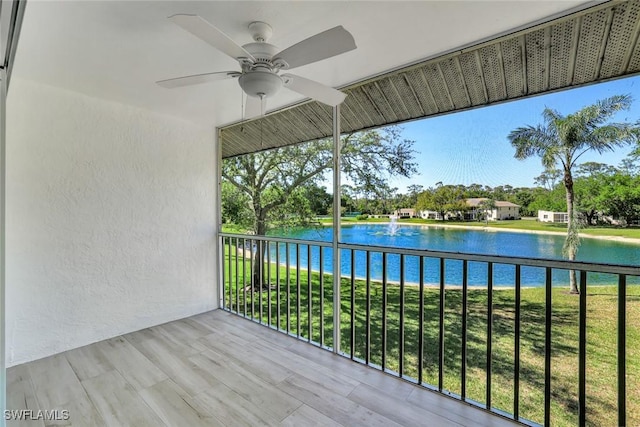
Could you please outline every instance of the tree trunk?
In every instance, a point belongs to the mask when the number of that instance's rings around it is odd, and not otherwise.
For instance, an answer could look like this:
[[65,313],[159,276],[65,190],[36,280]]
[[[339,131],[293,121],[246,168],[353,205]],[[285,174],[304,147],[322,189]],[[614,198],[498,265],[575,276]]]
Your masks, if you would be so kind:
[[[574,261],[576,256],[578,243],[577,223],[576,222],[574,206],[574,193],[572,176],[570,170],[565,169],[564,176],[564,183],[566,191],[567,212],[568,216],[567,231],[567,236],[563,250],[568,260]],[[576,274],[576,270],[569,270],[570,290],[568,291],[572,294],[578,294],[579,292],[577,285]]]
[[589,226],[594,225],[594,220],[596,215],[596,211],[592,210],[585,212],[586,222],[587,225]]
[[[252,266],[252,276],[251,285],[254,291],[257,291],[262,288],[264,281],[264,258],[266,246],[266,242],[262,241],[256,241],[256,248],[253,255]],[[261,209],[256,210],[256,221],[255,234],[258,236],[266,236],[266,213]]]

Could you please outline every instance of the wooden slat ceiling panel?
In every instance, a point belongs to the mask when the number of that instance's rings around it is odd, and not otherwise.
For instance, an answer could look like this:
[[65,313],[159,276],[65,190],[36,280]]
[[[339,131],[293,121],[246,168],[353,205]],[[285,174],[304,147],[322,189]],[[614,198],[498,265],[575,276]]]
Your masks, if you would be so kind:
[[[640,0],[608,2],[580,12],[472,47],[431,59],[341,89],[348,95],[341,109],[341,132],[351,132],[498,102],[633,74],[640,72]],[[332,109],[322,104],[308,101],[252,121],[231,125],[221,129],[222,149],[224,158],[331,136],[332,131]]]

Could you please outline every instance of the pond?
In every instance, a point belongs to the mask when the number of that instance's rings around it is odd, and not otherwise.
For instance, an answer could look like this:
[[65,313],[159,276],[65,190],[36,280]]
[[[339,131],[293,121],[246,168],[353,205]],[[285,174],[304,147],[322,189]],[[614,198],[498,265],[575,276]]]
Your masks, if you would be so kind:
[[[563,235],[554,235],[474,229],[470,230],[419,225],[398,225],[394,228],[388,224],[364,224],[342,226],[342,242],[346,243],[432,250],[530,258],[562,259]],[[599,239],[583,238],[578,251],[577,260],[591,262],[640,266],[640,245]],[[275,230],[270,235],[291,238],[331,242],[333,227]],[[469,261],[468,276],[468,286],[487,286],[487,264]],[[495,264],[493,275],[494,286],[514,286],[515,268],[509,265]],[[521,282],[523,286],[544,286],[544,268],[522,267]],[[445,284],[450,285],[462,285],[462,261],[448,260],[445,264]],[[424,284],[435,285],[439,283],[439,259],[425,258],[423,274]],[[418,258],[408,256],[405,260],[405,280],[409,283],[418,283],[420,276]],[[387,255],[387,280],[400,281],[399,255]],[[371,280],[382,280],[382,254],[371,253]],[[618,282],[615,275],[588,273],[588,284],[612,284]],[[355,277],[366,278],[366,254],[358,251],[355,256]],[[351,275],[350,251],[342,250],[341,271],[343,275]],[[566,285],[568,281],[568,271],[553,270],[553,285]],[[325,247],[323,266],[325,272],[330,273],[332,269],[332,250]],[[319,271],[319,247],[313,247],[311,258],[311,268]],[[308,263],[307,249],[304,245],[300,251],[301,268],[306,268]],[[293,265],[296,259],[296,249],[290,246],[290,258]],[[285,260],[285,246],[280,245],[280,261]],[[640,283],[639,277],[629,277],[629,284]],[[275,260],[275,244],[271,249],[271,259]]]

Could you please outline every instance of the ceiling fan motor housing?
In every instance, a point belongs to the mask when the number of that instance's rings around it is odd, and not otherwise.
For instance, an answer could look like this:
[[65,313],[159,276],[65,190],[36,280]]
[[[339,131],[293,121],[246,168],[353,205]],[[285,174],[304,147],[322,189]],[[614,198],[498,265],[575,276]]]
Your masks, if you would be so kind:
[[263,42],[255,42],[253,43],[249,43],[242,46],[246,51],[250,53],[255,59],[255,64],[268,64],[270,67],[272,64],[271,58],[280,50],[277,47],[271,44]]
[[240,86],[247,95],[258,98],[266,98],[271,97],[277,93],[283,85],[282,79],[273,69],[272,58],[279,50],[279,48],[267,42],[272,33],[271,27],[267,24],[262,22],[254,22],[249,25],[255,42],[246,44],[242,47],[255,58],[255,63],[247,65],[239,79]]
[[239,83],[244,92],[248,95],[257,98],[270,97],[276,94],[280,90],[283,85],[282,77],[268,70],[262,70],[259,68],[254,71],[250,71],[242,74],[239,78]]

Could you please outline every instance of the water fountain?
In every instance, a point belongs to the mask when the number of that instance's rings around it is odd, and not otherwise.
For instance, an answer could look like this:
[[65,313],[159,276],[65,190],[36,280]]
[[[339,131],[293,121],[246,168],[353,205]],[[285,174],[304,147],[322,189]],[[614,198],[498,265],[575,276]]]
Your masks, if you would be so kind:
[[399,226],[398,227],[397,221],[398,217],[394,215],[390,215],[392,216],[389,216],[390,222],[387,229],[387,234],[391,236],[395,236],[397,234]]

